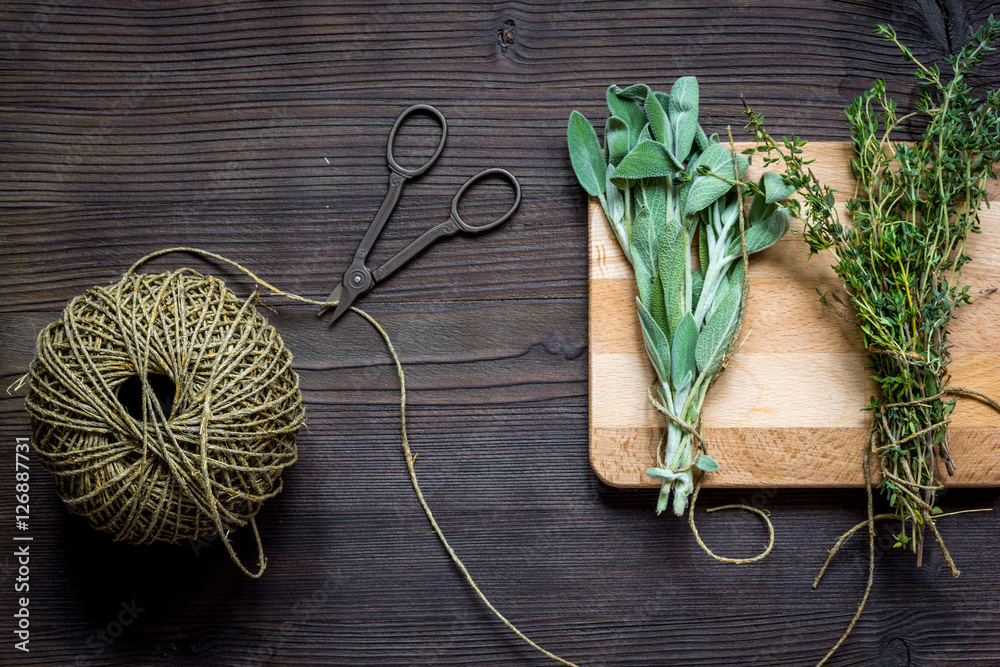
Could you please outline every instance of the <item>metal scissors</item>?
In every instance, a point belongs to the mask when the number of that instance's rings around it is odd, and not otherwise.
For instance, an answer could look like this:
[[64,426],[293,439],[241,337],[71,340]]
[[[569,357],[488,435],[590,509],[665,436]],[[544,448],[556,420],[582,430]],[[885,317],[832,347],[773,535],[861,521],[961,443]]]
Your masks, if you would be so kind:
[[[356,250],[352,263],[343,276],[341,283],[331,292],[326,301],[337,302],[330,324],[334,322],[378,282],[388,277],[441,237],[450,236],[460,231],[472,234],[480,233],[496,227],[508,220],[515,212],[521,201],[521,190],[518,180],[508,171],[497,168],[487,169],[473,176],[462,185],[452,199],[450,216],[447,220],[430,228],[374,271],[365,265],[365,260],[398,202],[405,182],[426,172],[443,152],[447,134],[447,124],[443,115],[432,106],[419,104],[405,109],[396,120],[389,134],[386,155],[390,171],[388,190],[380,207]],[[441,124],[441,136],[435,151],[428,161],[419,167],[408,169],[399,165],[394,158],[393,145],[396,133],[404,120],[410,115],[419,111],[429,112]],[[468,188],[478,181],[490,175],[497,175],[508,181],[514,187],[515,199],[508,211],[495,220],[482,224],[470,224],[462,219],[458,210],[459,203]],[[332,303],[321,307],[318,317],[334,307]]]

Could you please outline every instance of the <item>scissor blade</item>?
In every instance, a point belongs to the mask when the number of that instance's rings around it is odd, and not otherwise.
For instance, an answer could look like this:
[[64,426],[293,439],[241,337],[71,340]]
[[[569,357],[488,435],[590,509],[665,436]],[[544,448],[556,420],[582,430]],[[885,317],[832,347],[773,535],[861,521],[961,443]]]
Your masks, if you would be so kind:
[[329,324],[331,325],[339,319],[339,317],[349,309],[354,299],[348,297],[341,299],[334,311],[333,316]]
[[[326,299],[327,302],[340,302],[344,300],[344,288],[343,283],[340,283],[330,294]],[[329,305],[320,306],[317,317],[321,317],[332,308],[335,306],[331,304]]]

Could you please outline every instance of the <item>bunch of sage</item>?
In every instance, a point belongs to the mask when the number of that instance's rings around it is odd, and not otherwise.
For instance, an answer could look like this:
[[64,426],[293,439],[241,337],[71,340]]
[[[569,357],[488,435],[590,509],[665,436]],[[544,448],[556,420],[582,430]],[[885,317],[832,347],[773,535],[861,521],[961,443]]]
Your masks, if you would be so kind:
[[[740,179],[749,165],[749,158],[735,154],[719,141],[718,134],[707,135],[698,122],[699,92],[695,77],[680,77],[667,95],[642,84],[607,89],[609,116],[605,124],[603,149],[591,122],[574,110],[568,123],[568,142],[572,165],[583,189],[598,200],[633,270],[638,290],[637,309],[645,346],[658,380],[649,389],[649,398],[668,421],[658,447],[657,464],[645,474],[662,481],[656,513],[665,510],[673,492],[673,512],[682,515],[694,488],[693,468],[711,473],[719,466],[707,453],[699,434],[702,408],[708,389],[720,375],[735,348],[746,305],[746,255],[769,247],[789,230],[789,210],[780,203],[794,191],[778,174],[765,174],[757,184],[742,184]],[[745,185],[754,196],[746,226],[741,188]]]

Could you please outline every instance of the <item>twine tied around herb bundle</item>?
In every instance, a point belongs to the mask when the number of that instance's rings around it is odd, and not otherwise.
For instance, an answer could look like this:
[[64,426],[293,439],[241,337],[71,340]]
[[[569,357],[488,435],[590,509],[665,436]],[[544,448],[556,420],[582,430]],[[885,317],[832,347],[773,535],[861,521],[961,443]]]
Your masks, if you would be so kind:
[[[176,247],[153,252],[135,262],[116,285],[95,288],[69,302],[61,318],[40,333],[35,361],[12,388],[30,387],[25,400],[36,433],[33,442],[44,466],[54,475],[58,492],[73,512],[84,515],[93,527],[113,534],[115,540],[138,544],[220,534],[232,560],[250,577],[259,578],[267,565],[254,517],[263,502],[281,492],[281,471],[296,461],[295,437],[304,420],[298,377],[291,366],[292,356],[273,327],[254,308],[261,301],[257,290],[241,301],[221,280],[187,269],[156,275],[134,273],[148,260],[171,253],[185,252],[227,263],[271,293],[305,304],[325,306],[331,303],[299,296],[271,285],[234,260],[198,248]],[[527,644],[562,665],[578,667],[532,641],[490,602],[443,534],[419,486],[406,428],[406,391],[404,370],[388,334],[372,316],[353,305],[350,309],[368,322],[385,342],[399,377],[401,438],[409,477],[420,505],[445,550],[479,598],[501,622]],[[229,531],[250,523],[257,546],[258,568],[252,572],[241,562],[229,539]],[[142,394],[134,417],[119,399],[119,391],[133,377]],[[164,375],[176,386],[171,406],[161,405],[163,392],[149,376]]]

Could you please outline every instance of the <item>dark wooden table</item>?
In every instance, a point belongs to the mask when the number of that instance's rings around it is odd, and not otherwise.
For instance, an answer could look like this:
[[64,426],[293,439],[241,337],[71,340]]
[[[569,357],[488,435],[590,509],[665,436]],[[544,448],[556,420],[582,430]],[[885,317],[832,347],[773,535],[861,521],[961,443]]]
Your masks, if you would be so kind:
[[[684,521],[653,513],[654,493],[604,488],[589,470],[587,448],[586,202],[571,170],[565,143],[566,119],[573,108],[602,123],[606,85],[646,82],[662,89],[680,75],[697,75],[701,85],[701,118],[709,131],[741,126],[740,92],[767,116],[772,130],[825,141],[848,138],[842,108],[878,75],[892,76],[890,88],[912,104],[916,90],[907,64],[870,33],[876,23],[890,22],[921,59],[938,60],[1000,5],[1000,1],[699,2],[390,2],[11,2],[0,6],[0,278],[0,378],[9,385],[30,363],[36,333],[77,293],[115,280],[140,255],[169,245],[193,245],[235,258],[287,290],[320,298],[333,287],[385,191],[385,136],[398,111],[415,101],[435,104],[450,120],[449,144],[432,174],[410,186],[375,255],[385,258],[442,215],[455,188],[475,170],[504,165],[522,180],[525,201],[515,219],[491,235],[443,242],[365,298],[364,304],[391,332],[408,372],[411,435],[425,494],[452,543],[491,600],[539,644],[582,665],[813,665],[842,633],[861,596],[868,564],[865,539],[848,544],[817,591],[809,586],[834,538],[863,517],[863,492],[759,489],[703,493],[703,505],[746,500],[771,510],[778,540],[772,556],[741,568],[714,563],[699,549]],[[317,323],[312,308],[271,299],[278,313],[267,315],[296,354],[309,419],[284,491],[258,516],[270,565],[259,582],[240,574],[218,541],[141,548],[116,544],[66,511],[33,453],[31,475],[30,654],[14,650],[14,441],[31,433],[21,394],[2,395],[0,510],[0,662],[39,665],[541,665],[547,661],[508,632],[474,596],[433,535],[409,484],[400,447],[396,381],[381,340],[357,317],[349,316],[331,332]],[[871,602],[831,665],[1000,665],[1000,512],[966,515],[940,525],[963,574],[953,580],[932,546],[921,569],[881,537]],[[719,550],[748,556],[765,540],[754,517],[737,513],[701,519],[707,542]],[[152,269],[188,265],[223,277],[241,294],[250,286],[229,268],[175,255],[154,261]],[[996,490],[949,492],[942,502],[950,510],[1000,506]],[[977,85],[1000,86],[1000,66],[994,58]]]

